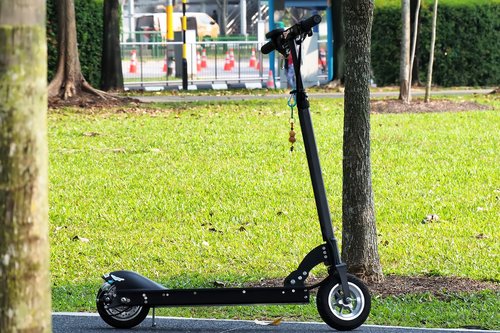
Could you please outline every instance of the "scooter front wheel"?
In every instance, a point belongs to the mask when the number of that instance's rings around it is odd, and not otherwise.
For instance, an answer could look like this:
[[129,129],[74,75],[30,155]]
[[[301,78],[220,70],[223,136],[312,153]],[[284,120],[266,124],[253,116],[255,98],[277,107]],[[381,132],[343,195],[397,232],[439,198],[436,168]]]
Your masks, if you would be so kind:
[[116,328],[122,328],[126,329],[134,327],[140,324],[147,316],[150,308],[147,306],[126,306],[108,307],[101,299],[102,293],[113,293],[113,286],[111,290],[105,291],[101,288],[98,292],[97,297],[97,310],[101,318],[108,324]]
[[367,287],[357,278],[351,274],[347,274],[350,294],[348,298],[348,303],[344,302],[342,288],[339,276],[334,276],[327,281],[324,285],[320,286],[317,296],[317,305],[318,311],[323,321],[331,327],[337,330],[344,331],[352,330],[362,325],[368,317],[371,306],[371,297]]

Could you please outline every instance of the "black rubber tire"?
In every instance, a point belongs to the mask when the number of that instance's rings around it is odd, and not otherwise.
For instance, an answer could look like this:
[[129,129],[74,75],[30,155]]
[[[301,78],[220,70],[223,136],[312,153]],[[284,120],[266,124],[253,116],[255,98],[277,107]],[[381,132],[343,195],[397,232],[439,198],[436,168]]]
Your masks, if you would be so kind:
[[136,306],[128,307],[128,311],[129,310],[133,309],[133,314],[130,318],[124,317],[120,317],[117,315],[110,312],[115,311],[127,311],[127,307],[125,306],[112,309],[106,309],[103,302],[99,301],[102,290],[100,288],[97,295],[97,303],[96,301],[97,310],[100,316],[107,324],[116,328],[120,328],[127,329],[134,327],[140,324],[147,316],[149,312],[150,306]]
[[371,304],[371,297],[368,289],[361,280],[350,274],[347,274],[350,292],[354,308],[346,313],[342,313],[347,309],[339,310],[341,307],[330,302],[330,298],[341,299],[341,288],[339,276],[333,276],[324,284],[319,288],[317,296],[317,305],[318,311],[323,321],[331,327],[337,330],[342,331],[352,330],[362,325],[366,320],[370,312]]

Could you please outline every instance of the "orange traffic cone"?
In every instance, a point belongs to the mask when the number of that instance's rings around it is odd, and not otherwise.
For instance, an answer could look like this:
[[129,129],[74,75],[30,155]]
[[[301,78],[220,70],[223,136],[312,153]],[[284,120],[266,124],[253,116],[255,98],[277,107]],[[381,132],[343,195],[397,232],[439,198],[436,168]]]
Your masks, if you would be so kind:
[[272,89],[276,88],[275,87],[274,83],[273,74],[271,70],[270,70],[268,75],[268,79],[266,84],[267,88]]
[[198,50],[197,55],[197,72],[200,72],[202,70],[201,59],[200,53]]
[[325,72],[326,68],[327,63],[326,65],[327,60],[326,56],[326,52],[324,48],[320,48],[319,53],[318,61],[318,65],[322,72]]
[[224,71],[231,71],[232,69],[230,61],[230,57],[229,52],[226,52],[226,56],[224,68]]
[[201,66],[202,68],[206,68],[207,66],[207,59],[206,50],[204,47],[202,50]]
[[252,48],[252,51],[249,63],[249,67],[253,68],[256,67],[256,57],[255,48]]
[[167,72],[168,68],[168,64],[167,64],[168,62],[167,57],[165,57],[164,62],[164,63],[162,71],[165,73]]
[[229,52],[230,56],[230,61],[231,69],[234,68],[235,64],[234,53],[233,49],[231,48]]
[[131,52],[131,59],[129,69],[129,73],[136,73],[137,71],[137,64],[136,55],[136,51],[134,48]]

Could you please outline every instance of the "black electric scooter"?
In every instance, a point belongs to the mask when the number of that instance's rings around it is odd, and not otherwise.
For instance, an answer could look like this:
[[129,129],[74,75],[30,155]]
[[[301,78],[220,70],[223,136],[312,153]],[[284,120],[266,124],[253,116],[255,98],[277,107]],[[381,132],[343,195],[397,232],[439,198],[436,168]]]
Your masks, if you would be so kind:
[[[320,15],[315,15],[285,30],[277,29],[265,34],[271,40],[260,49],[265,55],[275,50],[286,58],[291,52],[296,76],[296,90],[292,92],[295,96],[302,134],[324,243],[318,246],[308,253],[295,271],[289,274],[285,279],[282,287],[234,288],[198,289],[169,289],[132,271],[115,271],[103,276],[105,282],[99,290],[96,299],[97,309],[102,319],[111,326],[118,328],[131,328],[141,323],[146,317],[150,308],[153,308],[153,326],[156,307],[269,304],[306,304],[310,302],[310,291],[319,287],[316,300],[318,310],[321,317],[329,326],[338,330],[352,330],[362,325],[369,315],[371,304],[371,297],[367,288],[359,279],[347,273],[346,264],[341,262],[337,241],[334,235],[313,129],[307,96],[304,88],[300,71],[301,59],[300,45],[307,36],[312,36],[312,28],[321,22]],[[318,264],[324,264],[328,269],[328,276],[320,283],[311,286],[304,284],[310,272]]]

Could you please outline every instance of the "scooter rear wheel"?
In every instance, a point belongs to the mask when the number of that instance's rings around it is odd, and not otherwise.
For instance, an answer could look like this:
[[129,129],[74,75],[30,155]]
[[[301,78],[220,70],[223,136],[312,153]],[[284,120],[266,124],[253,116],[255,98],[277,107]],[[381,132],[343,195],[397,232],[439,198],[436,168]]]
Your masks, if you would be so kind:
[[112,290],[107,291],[103,291],[102,288],[98,290],[96,306],[97,304],[97,310],[101,318],[108,324],[116,328],[122,328],[126,329],[134,327],[140,324],[147,316],[150,308],[147,306],[128,306],[108,307],[104,302],[100,300],[103,292],[112,293]]
[[349,298],[350,302],[347,304],[344,303],[342,289],[339,276],[334,276],[327,281],[324,285],[320,286],[317,296],[317,305],[318,311],[323,321],[331,327],[337,330],[344,331],[352,330],[362,325],[368,317],[371,306],[371,297],[367,287],[357,278],[351,274],[347,274],[350,294]]

